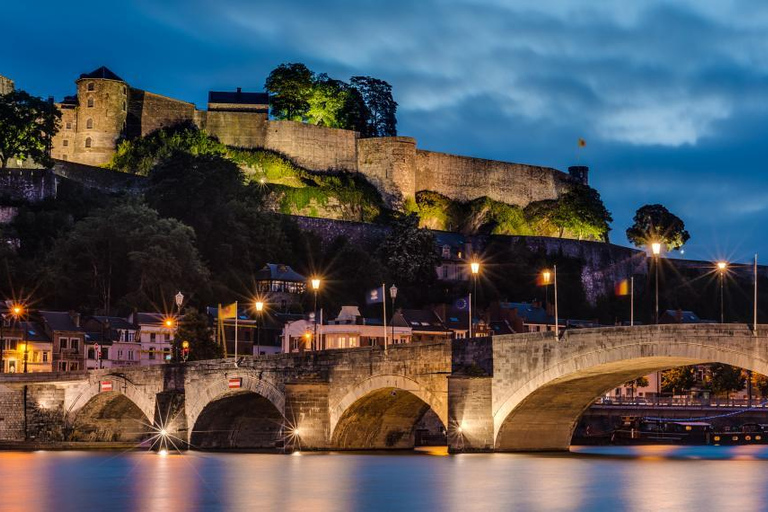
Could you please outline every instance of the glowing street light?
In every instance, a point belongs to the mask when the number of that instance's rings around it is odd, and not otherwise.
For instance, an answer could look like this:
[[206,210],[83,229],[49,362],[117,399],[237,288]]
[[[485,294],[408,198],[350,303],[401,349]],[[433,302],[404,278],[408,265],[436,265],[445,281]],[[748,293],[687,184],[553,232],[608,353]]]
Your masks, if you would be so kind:
[[260,321],[264,307],[265,303],[258,299],[255,303],[255,308],[257,312],[257,326],[256,324],[257,332],[257,347],[256,356],[260,356],[260,344],[261,330]]
[[319,348],[317,342],[317,306],[318,292],[320,288],[321,284],[321,279],[317,277],[311,278],[311,287],[314,293],[314,306],[313,310],[314,314],[314,334],[312,342],[312,350]]
[[477,294],[477,281],[478,275],[480,271],[480,262],[476,260],[470,262],[470,268],[472,276],[473,282],[473,291],[470,295],[469,306],[469,311],[468,338],[472,338],[473,316],[473,298],[475,298]]
[[720,324],[724,323],[724,280],[728,267],[728,262],[724,261],[718,261],[716,265],[718,273],[720,288]]
[[661,252],[661,243],[657,241],[651,243],[651,248],[653,256],[654,262],[655,284],[655,323],[658,324],[659,322],[659,278],[658,280],[659,272],[659,256]]

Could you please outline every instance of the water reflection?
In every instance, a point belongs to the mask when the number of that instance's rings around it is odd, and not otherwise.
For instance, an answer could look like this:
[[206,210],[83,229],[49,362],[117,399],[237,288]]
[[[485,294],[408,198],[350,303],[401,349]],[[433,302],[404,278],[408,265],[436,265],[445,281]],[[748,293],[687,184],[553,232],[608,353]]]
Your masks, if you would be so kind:
[[423,510],[649,510],[758,510],[768,508],[768,447],[754,446],[720,447],[655,447],[576,448],[573,454],[557,455],[482,454],[445,456],[444,450],[417,454],[378,454],[366,453],[281,455],[188,453],[184,455],[161,457],[153,453],[38,452],[32,453],[0,452],[0,510],[20,512],[105,510],[116,511],[272,510],[299,511],[416,509]]

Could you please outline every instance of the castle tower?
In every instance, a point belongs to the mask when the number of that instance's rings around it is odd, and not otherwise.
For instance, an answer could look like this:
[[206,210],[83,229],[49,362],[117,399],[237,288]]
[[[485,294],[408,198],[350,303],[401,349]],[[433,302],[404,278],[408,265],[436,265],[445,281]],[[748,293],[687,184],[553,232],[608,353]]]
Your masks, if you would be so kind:
[[[81,75],[77,82],[77,92],[76,133],[71,150],[72,160],[89,165],[101,165],[109,162],[116,149],[117,142],[125,133],[126,121],[129,97],[128,86],[121,78],[104,66],[90,73]],[[54,157],[56,152],[54,147]]]
[[8,94],[14,90],[14,82],[11,80],[1,75],[0,76],[0,95]]
[[588,175],[589,175],[589,166],[570,166],[568,169],[568,173],[572,180],[580,184],[585,185],[589,185]]

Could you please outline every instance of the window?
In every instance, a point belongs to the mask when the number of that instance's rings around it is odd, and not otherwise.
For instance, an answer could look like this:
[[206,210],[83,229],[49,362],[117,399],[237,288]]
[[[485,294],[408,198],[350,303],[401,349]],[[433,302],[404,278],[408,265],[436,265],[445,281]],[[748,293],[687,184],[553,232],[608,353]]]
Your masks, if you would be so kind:
[[86,129],[93,129],[93,119],[89,118],[86,122]]
[[151,360],[155,360],[155,352],[154,350],[150,350],[148,355],[148,359]]
[[167,334],[167,333],[163,335],[164,337],[164,342],[169,342],[170,340],[170,334]]
[[155,343],[156,341],[156,333],[150,333],[150,341],[151,343]]
[[45,351],[43,352],[42,353],[42,361],[43,363],[47,363],[49,360],[49,352]]
[[133,331],[129,331],[128,334],[128,341],[130,342],[134,342],[135,340],[135,334]]
[[87,100],[87,107],[90,108],[94,107],[94,101],[93,97],[89,97]]
[[95,90],[95,86],[93,82],[91,82],[87,84],[87,90],[89,91],[93,91]]
[[71,362],[70,365],[70,371],[78,371],[79,367],[79,366],[78,362]]
[[128,360],[133,361],[134,359],[134,352],[133,350],[129,350],[128,353]]
[[93,360],[96,358],[95,355],[95,349],[93,348],[89,348],[87,358]]
[[78,349],[79,351],[79,339],[77,338],[71,338],[70,341],[70,348],[77,351]]
[[87,148],[91,148],[92,143],[92,139],[89,137],[85,139],[85,147]]
[[68,347],[68,339],[66,338],[59,338],[60,349],[67,349]]
[[71,130],[72,128],[72,124],[69,120],[67,123],[66,121],[66,128],[67,130]]
[[122,103],[122,109],[125,113],[126,109],[126,103],[124,100]]
[[107,348],[101,348],[101,359],[109,359],[109,349]]
[[62,143],[64,147],[67,147],[69,145],[69,141],[68,139],[64,139]]

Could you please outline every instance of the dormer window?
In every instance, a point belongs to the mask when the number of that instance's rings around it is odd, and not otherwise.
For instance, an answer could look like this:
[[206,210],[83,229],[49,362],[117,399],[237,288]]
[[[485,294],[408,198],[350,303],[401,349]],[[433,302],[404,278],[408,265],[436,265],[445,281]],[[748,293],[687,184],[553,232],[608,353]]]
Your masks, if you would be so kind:
[[94,107],[94,99],[91,97],[90,96],[87,100],[87,107],[90,108]]
[[93,129],[93,119],[89,118],[86,122],[86,129]]
[[85,147],[87,148],[91,148],[92,144],[92,139],[89,137],[88,136],[85,140]]
[[442,246],[442,258],[445,259],[449,259],[451,255],[450,252],[450,246],[446,244]]
[[89,91],[93,91],[95,90],[95,86],[93,82],[91,82],[87,84],[87,90]]

